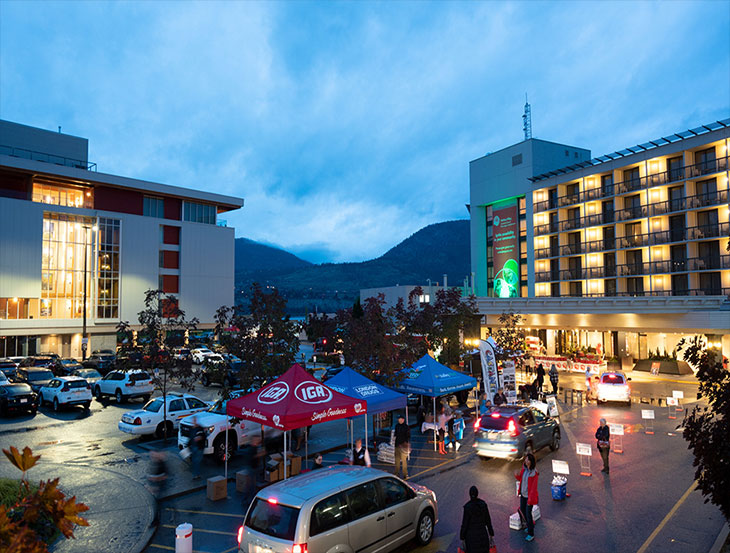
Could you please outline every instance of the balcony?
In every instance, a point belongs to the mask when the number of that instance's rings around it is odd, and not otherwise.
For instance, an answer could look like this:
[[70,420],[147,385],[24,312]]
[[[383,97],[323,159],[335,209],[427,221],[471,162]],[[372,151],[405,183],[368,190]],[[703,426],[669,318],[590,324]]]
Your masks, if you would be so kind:
[[632,264],[617,265],[618,276],[640,276],[650,274],[650,263],[630,263]]
[[688,228],[690,240],[699,240],[720,237],[727,238],[730,233],[730,223],[726,222],[722,223],[719,223],[703,225]]
[[566,231],[580,229],[591,226],[596,226],[602,224],[602,214],[591,214],[586,216],[577,218],[569,219],[565,221],[560,221],[560,231]]
[[551,223],[540,225],[535,226],[535,235],[542,235],[554,233],[558,232],[558,222],[551,222]]
[[689,209],[693,209],[728,204],[729,193],[727,189],[718,191],[710,192],[704,194],[688,197],[687,201]]
[[714,255],[712,256],[707,256],[689,259],[689,266],[692,271],[714,270],[725,269],[730,269],[730,255]]
[[634,219],[645,218],[648,212],[647,206],[642,205],[623,209],[615,211],[616,219],[618,221],[626,221]]

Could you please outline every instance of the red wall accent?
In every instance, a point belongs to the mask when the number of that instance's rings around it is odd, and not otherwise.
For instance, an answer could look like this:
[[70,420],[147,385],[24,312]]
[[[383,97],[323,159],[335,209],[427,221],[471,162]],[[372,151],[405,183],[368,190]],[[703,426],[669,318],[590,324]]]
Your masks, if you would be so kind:
[[174,293],[179,293],[179,279],[178,275],[162,275],[163,285],[163,293],[169,294]]
[[181,220],[182,199],[174,198],[164,198],[164,216],[166,219]]
[[4,197],[18,199],[27,200],[31,199],[29,192],[31,184],[30,176],[18,173],[1,171],[0,174],[0,197]]
[[180,245],[180,227],[175,226],[163,225],[163,243],[171,245]]
[[96,186],[94,190],[94,208],[101,210],[139,215],[143,215],[143,193],[136,191],[113,188],[102,186]]
[[179,251],[171,251],[163,250],[163,268],[170,269],[179,269]]
[[178,299],[170,300],[167,298],[162,298],[162,316],[166,318],[175,317],[177,313],[178,305]]

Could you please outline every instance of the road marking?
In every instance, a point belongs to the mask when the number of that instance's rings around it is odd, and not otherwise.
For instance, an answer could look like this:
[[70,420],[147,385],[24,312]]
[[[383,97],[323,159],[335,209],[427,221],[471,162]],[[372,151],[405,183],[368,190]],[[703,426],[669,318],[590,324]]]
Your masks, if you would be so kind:
[[240,550],[239,549],[239,545],[235,546],[222,552],[223,553],[231,553],[234,551]]
[[425,473],[430,471],[441,467],[447,464],[455,461],[462,460],[470,455],[462,455],[462,456],[445,460],[445,461],[439,464],[419,472],[411,475],[408,479],[412,479]]
[[235,514],[214,512],[202,511],[197,510],[179,509],[166,508],[167,511],[173,511],[197,514],[232,517],[241,519],[243,515],[239,514]]
[[648,548],[651,543],[684,502],[697,485],[697,481],[694,481],[679,500],[675,504],[673,507],[639,549],[636,553],[644,553]]
[[[195,532],[200,532],[205,533],[225,535],[232,536],[237,536],[237,532],[228,532],[212,530],[203,529],[198,527],[194,527],[193,530]],[[177,528],[177,526],[171,525],[163,525],[163,527],[173,529]]]

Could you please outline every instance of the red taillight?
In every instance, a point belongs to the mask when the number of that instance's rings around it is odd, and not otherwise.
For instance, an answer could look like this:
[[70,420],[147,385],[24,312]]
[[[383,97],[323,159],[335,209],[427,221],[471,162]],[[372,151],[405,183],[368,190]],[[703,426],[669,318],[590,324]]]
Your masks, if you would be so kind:
[[275,505],[279,504],[278,503],[278,500],[275,498],[270,498],[267,500],[270,504]]
[[141,419],[140,417],[136,417],[133,423],[135,425],[141,425],[142,423]]
[[130,387],[130,386],[134,386],[134,381],[128,381],[125,385],[125,386]]
[[292,553],[307,553],[307,544],[294,544],[292,548]]
[[237,540],[240,547],[244,530],[244,526],[240,526],[238,530],[237,536]]
[[519,433],[519,432],[517,428],[513,419],[510,419],[508,423],[508,430],[511,436],[516,437]]
[[481,420],[481,418],[477,418],[474,423],[474,431],[477,431],[480,426]]

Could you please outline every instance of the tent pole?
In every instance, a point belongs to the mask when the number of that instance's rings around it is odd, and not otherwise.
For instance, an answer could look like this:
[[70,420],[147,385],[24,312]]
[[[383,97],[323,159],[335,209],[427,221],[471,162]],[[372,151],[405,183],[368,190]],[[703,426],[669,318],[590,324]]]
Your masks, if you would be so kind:
[[305,460],[304,464],[305,468],[307,466],[308,458],[308,434],[307,427],[303,427],[305,428]]
[[288,479],[287,478],[287,471],[286,467],[287,463],[287,443],[286,436],[287,432],[285,430],[283,436],[284,453],[283,457],[284,457],[283,463],[284,473],[284,480]]
[[433,411],[434,433],[434,451],[438,450],[437,449],[437,444],[436,446],[437,438],[437,424],[436,403],[436,397],[434,396],[432,397],[433,401]]
[[369,442],[368,427],[368,415],[366,412],[365,417],[365,444],[367,450]]
[[225,448],[226,448],[224,456],[225,461],[224,472],[224,477],[227,483],[227,470],[229,451],[229,418],[227,417],[226,435],[225,444]]

